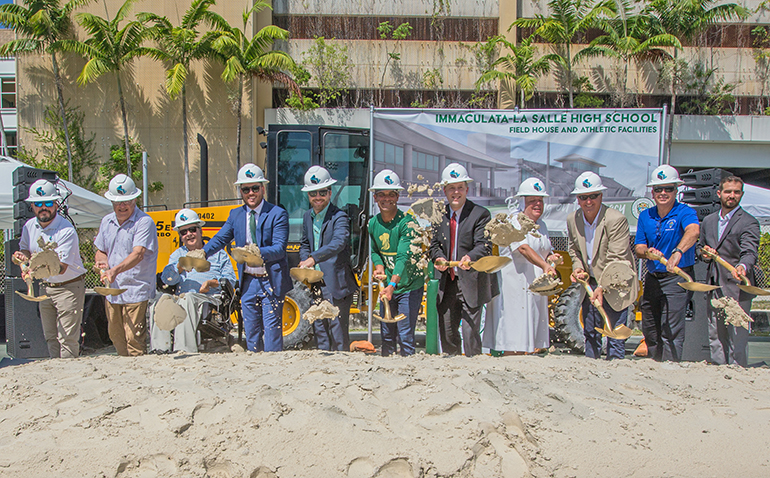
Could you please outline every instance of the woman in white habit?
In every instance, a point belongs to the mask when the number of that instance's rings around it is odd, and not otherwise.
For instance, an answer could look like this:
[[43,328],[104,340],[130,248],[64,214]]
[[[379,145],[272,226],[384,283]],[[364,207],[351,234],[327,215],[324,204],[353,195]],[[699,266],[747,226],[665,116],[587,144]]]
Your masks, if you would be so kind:
[[[552,254],[552,248],[545,223],[540,219],[544,211],[544,197],[549,197],[542,182],[536,178],[530,178],[522,182],[515,197],[524,199],[524,214],[539,226],[539,230],[527,234],[525,239],[500,249],[499,255],[511,257],[512,261],[501,270],[500,294],[491,301],[484,328],[483,345],[491,350],[493,355],[516,355],[539,352],[549,347],[548,305],[547,298],[533,293],[527,288],[535,279],[545,272],[556,273],[554,267],[548,264],[547,260],[558,260],[559,254]],[[521,229],[516,215],[510,219],[515,228]]]

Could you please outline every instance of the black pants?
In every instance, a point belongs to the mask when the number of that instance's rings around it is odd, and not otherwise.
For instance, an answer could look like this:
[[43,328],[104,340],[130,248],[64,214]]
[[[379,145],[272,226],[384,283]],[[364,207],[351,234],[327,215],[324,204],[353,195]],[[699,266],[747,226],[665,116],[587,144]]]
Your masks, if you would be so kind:
[[439,325],[442,352],[452,355],[461,354],[461,345],[460,326],[462,322],[462,347],[466,356],[471,356],[481,354],[482,349],[481,345],[480,326],[482,307],[472,308],[468,306],[458,285],[458,280],[446,279],[442,300],[438,305]]
[[[686,307],[692,296],[692,292],[684,289],[677,284],[686,280],[674,274],[659,274],[647,273],[645,280],[644,290],[641,307],[642,315],[642,329],[648,349],[648,356],[657,361],[681,361],[685,334],[685,317]],[[692,267],[684,269],[689,275],[693,275]]]

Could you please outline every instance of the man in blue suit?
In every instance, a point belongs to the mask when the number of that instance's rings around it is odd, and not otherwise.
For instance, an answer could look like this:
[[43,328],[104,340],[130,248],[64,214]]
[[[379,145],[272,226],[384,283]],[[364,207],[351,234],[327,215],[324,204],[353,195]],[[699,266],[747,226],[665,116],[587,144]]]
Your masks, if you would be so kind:
[[347,350],[349,343],[349,314],[354,292],[357,286],[351,267],[350,230],[349,218],[346,213],[331,203],[332,185],[336,182],[325,168],[313,165],[305,174],[303,192],[307,192],[312,209],[304,213],[300,249],[300,267],[316,268],[324,273],[323,284],[321,289],[323,298],[339,308],[340,313],[336,319],[315,320],[313,324],[318,348],[322,350]]
[[204,248],[207,258],[235,240],[236,247],[243,247],[249,244],[258,245],[264,264],[258,267],[251,267],[246,264],[238,264],[241,294],[241,303],[248,351],[267,352],[283,350],[282,313],[285,296],[292,287],[286,252],[289,229],[289,219],[286,210],[264,200],[265,188],[268,181],[259,167],[250,163],[240,168],[235,186],[239,186],[244,205],[232,210],[225,224]]

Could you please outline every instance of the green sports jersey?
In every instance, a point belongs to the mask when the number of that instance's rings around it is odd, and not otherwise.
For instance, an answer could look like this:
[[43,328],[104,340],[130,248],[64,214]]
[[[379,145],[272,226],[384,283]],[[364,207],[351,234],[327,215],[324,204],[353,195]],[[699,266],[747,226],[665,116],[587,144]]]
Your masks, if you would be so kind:
[[412,253],[411,248],[411,241],[416,235],[409,223],[418,224],[414,217],[399,210],[393,220],[387,223],[383,221],[380,214],[370,219],[368,228],[372,241],[372,249],[371,258],[374,265],[383,265],[389,282],[392,275],[398,275],[401,279],[394,293],[409,292],[424,286],[424,272],[416,266],[419,256]]

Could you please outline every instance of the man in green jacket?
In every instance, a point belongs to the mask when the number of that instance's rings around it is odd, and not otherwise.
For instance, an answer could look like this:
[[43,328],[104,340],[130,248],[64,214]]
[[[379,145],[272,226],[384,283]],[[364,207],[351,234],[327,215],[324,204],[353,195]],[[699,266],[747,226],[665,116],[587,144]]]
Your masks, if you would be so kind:
[[[415,351],[415,329],[424,287],[424,274],[417,266],[419,257],[411,252],[411,241],[416,235],[414,228],[418,223],[413,216],[407,215],[397,207],[401,187],[399,178],[395,172],[385,169],[377,174],[370,189],[374,194],[374,199],[380,210],[379,214],[370,219],[368,230],[372,241],[371,259],[374,266],[373,276],[375,280],[387,282],[387,286],[380,291],[380,298],[389,301],[392,317],[405,313],[406,319],[393,323],[381,322],[382,348],[382,356],[388,356],[396,352],[398,343],[402,344],[399,353],[403,356],[413,355]],[[380,309],[384,311],[384,303],[380,303]]]

